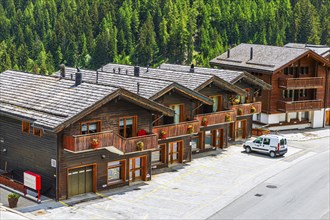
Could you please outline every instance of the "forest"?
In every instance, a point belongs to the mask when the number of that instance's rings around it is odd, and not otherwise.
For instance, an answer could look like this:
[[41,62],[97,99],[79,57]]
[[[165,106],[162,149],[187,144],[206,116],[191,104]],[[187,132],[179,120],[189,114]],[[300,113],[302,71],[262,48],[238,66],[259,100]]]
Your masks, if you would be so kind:
[[200,66],[208,66],[208,61],[232,47],[241,43],[251,43],[281,46],[289,42],[330,45],[330,0],[324,0],[0,0],[0,72],[10,69],[32,72],[42,74],[50,74],[59,69],[59,65],[63,63],[68,66],[78,66],[82,68],[96,69],[105,64],[111,62],[144,66],[148,65],[155,66],[163,62],[186,64],[193,62]]

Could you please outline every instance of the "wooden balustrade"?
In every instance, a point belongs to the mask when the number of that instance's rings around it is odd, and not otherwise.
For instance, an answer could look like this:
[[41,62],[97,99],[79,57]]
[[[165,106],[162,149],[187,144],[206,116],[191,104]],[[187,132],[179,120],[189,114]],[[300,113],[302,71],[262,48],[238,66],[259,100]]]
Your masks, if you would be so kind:
[[291,112],[297,111],[304,110],[304,111],[317,109],[321,109],[323,105],[323,100],[319,99],[321,100],[311,100],[293,101],[278,101],[278,110],[288,112],[293,111]]
[[324,83],[324,78],[322,77],[304,77],[302,78],[279,78],[278,80],[278,84],[280,88],[291,89],[301,89],[314,88],[318,88],[323,87]]
[[[144,146],[143,148],[144,150],[149,149],[156,148],[158,144],[157,135],[153,134],[143,136],[139,136],[130,138],[124,138],[117,134],[115,134],[111,131],[106,131],[102,132],[92,134],[82,135],[65,136],[63,141],[64,145],[64,148],[75,152],[82,151],[90,149],[99,148],[110,146],[114,146],[123,152],[126,153],[137,151],[137,142],[142,141]],[[98,139],[99,145],[93,148],[91,143],[93,139]]]
[[241,116],[253,114],[259,114],[261,111],[261,102],[252,102],[254,103],[249,103],[234,105],[230,105],[229,108],[230,109],[235,111],[237,115],[237,116]]
[[[128,138],[124,138],[121,136],[117,134],[115,134],[114,137],[114,146],[118,148],[120,150],[125,153],[128,153],[141,150],[146,150],[150,149],[157,148],[158,144],[157,134],[153,134],[142,136],[140,136]],[[142,142],[144,146],[143,145],[142,149],[138,149],[138,142]]]
[[225,123],[229,123],[236,120],[236,112],[232,110],[228,110],[230,111],[223,111],[196,115],[195,118],[196,120],[200,121],[201,125],[204,126],[205,126],[205,122],[203,122],[203,120],[207,122],[206,126],[212,125]]
[[[152,132],[155,134],[157,134],[158,139],[162,139],[161,132],[165,132],[166,134],[165,133],[166,138],[174,137],[179,136],[186,135],[190,134],[190,131],[192,131],[192,133],[196,133],[200,131],[200,123],[198,120],[195,120],[191,121],[181,122],[177,124],[173,124],[157,126],[153,127]],[[190,127],[192,128],[187,128]]]
[[82,135],[65,136],[64,139],[64,148],[73,151],[81,151],[90,149],[94,149],[93,148],[91,143],[93,139],[97,139],[99,143],[97,147],[97,148],[109,146],[113,146],[113,132],[111,131],[106,131],[102,132],[90,134]]

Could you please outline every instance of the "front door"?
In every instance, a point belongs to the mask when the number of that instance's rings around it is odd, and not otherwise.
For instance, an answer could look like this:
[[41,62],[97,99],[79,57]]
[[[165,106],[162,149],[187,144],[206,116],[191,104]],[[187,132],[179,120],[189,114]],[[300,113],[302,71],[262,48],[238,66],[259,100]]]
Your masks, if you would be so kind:
[[217,129],[215,133],[215,145],[213,145],[219,148],[223,148],[224,146],[224,129]]
[[169,143],[168,156],[168,164],[181,163],[182,163],[183,145],[183,141],[178,141],[180,142],[173,142]]
[[175,113],[174,118],[174,123],[176,124],[180,122],[184,121],[184,105],[182,104],[178,104],[176,105],[170,105],[169,107],[173,110],[174,110]]
[[129,178],[130,182],[133,182],[141,180],[145,181],[146,179],[147,167],[147,163],[146,156],[142,156],[140,157],[130,158],[129,171]]
[[244,139],[246,138],[246,128],[247,120],[238,120],[237,122],[236,120],[235,129],[235,140]]
[[81,194],[94,191],[93,190],[93,166],[88,166],[84,167],[69,169],[68,174],[68,196],[70,197]]

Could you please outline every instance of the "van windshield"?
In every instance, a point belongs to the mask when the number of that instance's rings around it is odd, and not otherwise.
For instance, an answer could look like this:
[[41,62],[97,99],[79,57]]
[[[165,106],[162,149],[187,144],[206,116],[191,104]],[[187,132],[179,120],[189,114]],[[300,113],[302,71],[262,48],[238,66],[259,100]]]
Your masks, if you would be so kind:
[[280,141],[280,145],[283,146],[287,144],[287,140],[285,139],[281,139]]

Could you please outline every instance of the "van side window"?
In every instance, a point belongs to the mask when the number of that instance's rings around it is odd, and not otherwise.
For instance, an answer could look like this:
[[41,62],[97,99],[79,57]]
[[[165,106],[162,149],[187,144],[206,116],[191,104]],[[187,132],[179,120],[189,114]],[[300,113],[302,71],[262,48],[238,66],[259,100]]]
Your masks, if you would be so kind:
[[268,138],[264,138],[263,143],[265,145],[269,145],[270,143],[270,139]]
[[286,145],[286,139],[281,139],[280,141],[280,145],[283,145],[281,146]]
[[260,143],[258,144],[262,143],[262,138],[260,137],[258,138],[257,138],[252,142],[256,143]]

